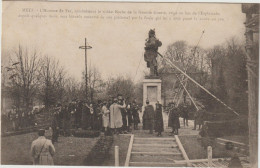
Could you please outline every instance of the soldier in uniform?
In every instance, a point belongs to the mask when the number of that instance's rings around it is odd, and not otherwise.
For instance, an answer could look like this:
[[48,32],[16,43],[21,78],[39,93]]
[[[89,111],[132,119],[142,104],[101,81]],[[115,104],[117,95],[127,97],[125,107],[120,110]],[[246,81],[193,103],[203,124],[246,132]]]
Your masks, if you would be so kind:
[[148,36],[149,34],[149,38],[147,40],[146,38],[145,48],[144,59],[147,63],[147,67],[150,68],[150,76],[158,76],[157,67],[157,62],[156,58],[158,54],[157,52],[159,47],[162,45],[162,42],[158,40],[155,36],[155,30],[150,30]]

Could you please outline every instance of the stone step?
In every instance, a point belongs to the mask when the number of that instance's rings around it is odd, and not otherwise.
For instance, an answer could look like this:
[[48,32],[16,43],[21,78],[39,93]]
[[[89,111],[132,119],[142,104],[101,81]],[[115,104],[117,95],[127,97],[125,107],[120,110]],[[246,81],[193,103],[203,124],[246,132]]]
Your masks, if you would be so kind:
[[129,166],[134,166],[138,167],[136,166],[140,167],[138,166],[153,167],[185,167],[188,165],[184,164],[169,163],[159,162],[131,162],[130,161]]
[[146,147],[161,148],[178,148],[178,147],[177,143],[167,144],[161,144],[156,143],[152,144],[133,144],[133,147]]
[[160,137],[156,138],[157,137],[152,138],[148,138],[138,137],[133,138],[136,140],[152,140],[165,141],[175,141],[175,138],[158,138]]
[[159,148],[155,147],[157,148],[149,147],[143,147],[137,146],[139,147],[134,146],[132,149],[132,152],[156,152],[163,153],[167,152],[180,153],[180,150],[177,148]]
[[156,140],[150,139],[152,140],[146,139],[134,139],[134,144],[168,144],[177,145],[176,141],[174,140]]
[[155,152],[146,152],[140,151],[142,152],[131,152],[131,155],[142,155],[140,156],[147,155],[154,155],[155,157],[155,155],[159,156],[157,155],[161,156],[165,155],[166,156],[177,156],[175,155],[179,156],[177,155],[182,155],[182,154],[178,152],[179,153],[175,152],[157,152],[159,151]]
[[130,161],[135,162],[168,162],[173,163],[173,160],[184,160],[184,158],[180,155],[170,156],[166,156],[150,155],[141,155],[143,156],[137,155],[131,155],[131,157]]

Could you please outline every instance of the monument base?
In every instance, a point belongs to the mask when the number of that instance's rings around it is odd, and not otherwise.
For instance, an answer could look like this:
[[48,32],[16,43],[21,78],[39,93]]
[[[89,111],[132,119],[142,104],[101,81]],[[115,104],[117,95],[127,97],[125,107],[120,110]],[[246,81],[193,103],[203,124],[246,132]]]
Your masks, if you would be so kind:
[[158,100],[161,104],[161,84],[162,80],[160,79],[156,79],[152,78],[148,79],[148,78],[143,80],[143,106],[147,105],[146,104],[146,100],[150,100],[149,101],[151,105],[155,105]]

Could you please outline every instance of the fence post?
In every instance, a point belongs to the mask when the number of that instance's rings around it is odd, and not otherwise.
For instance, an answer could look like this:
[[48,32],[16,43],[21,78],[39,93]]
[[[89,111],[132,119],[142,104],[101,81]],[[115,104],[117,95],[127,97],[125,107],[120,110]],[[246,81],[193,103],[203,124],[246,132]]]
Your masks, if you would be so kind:
[[117,146],[115,146],[115,166],[119,166],[119,147]]
[[208,167],[212,167],[212,147],[210,146],[207,147],[208,161]]

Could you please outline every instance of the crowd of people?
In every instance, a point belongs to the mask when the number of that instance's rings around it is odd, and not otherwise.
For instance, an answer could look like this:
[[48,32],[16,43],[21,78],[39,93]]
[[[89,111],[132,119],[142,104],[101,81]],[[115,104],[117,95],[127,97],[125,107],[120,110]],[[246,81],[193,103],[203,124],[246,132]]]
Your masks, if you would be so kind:
[[21,129],[33,126],[35,126],[36,122],[35,121],[35,115],[37,111],[36,109],[27,110],[20,108],[21,109],[14,108],[10,110],[9,111],[6,117],[8,121],[7,122],[11,123],[11,130],[6,130],[9,131],[17,131]]
[[[65,136],[70,136],[70,130],[79,128],[87,130],[91,130],[104,131],[104,135],[120,134],[129,133],[133,129],[138,129],[138,125],[140,122],[139,114],[141,111],[135,100],[131,102],[124,99],[120,94],[116,97],[112,98],[107,101],[100,101],[96,104],[76,100],[64,105],[58,104],[54,110],[52,124],[52,140],[47,140],[44,136],[45,130],[39,130],[39,138],[32,143],[31,150],[32,156],[34,160],[34,164],[46,164],[50,165],[53,164],[52,156],[54,155],[55,149],[53,145],[58,139],[59,134],[63,134]],[[162,136],[162,132],[164,131],[163,114],[163,107],[158,100],[154,106],[150,104],[149,100],[146,100],[142,117],[143,129],[148,130],[151,135],[154,131],[157,132],[157,136]],[[170,135],[178,134],[178,130],[180,127],[180,122],[179,117],[183,116],[184,126],[188,126],[189,112],[186,104],[182,107],[178,107],[173,103],[171,103],[168,109],[169,112],[168,116],[168,126],[172,128],[172,131]],[[203,122],[203,110],[196,111],[194,115],[195,122],[194,123],[194,130],[198,124],[199,126],[199,130]],[[48,153],[48,155],[39,155],[39,153]]]
[[140,109],[137,104],[135,99],[131,102],[124,99],[122,95],[119,94],[116,98],[111,98],[107,101],[102,101],[98,100],[97,103],[89,103],[78,100],[74,100],[68,104],[63,104],[65,105],[58,104],[54,112],[52,123],[53,137],[53,142],[56,142],[59,134],[63,134],[65,136],[70,136],[70,130],[80,128],[84,130],[91,130],[104,131],[105,135],[109,135],[112,133],[118,134],[131,132],[132,129],[138,129],[138,123],[140,123],[139,114]]

